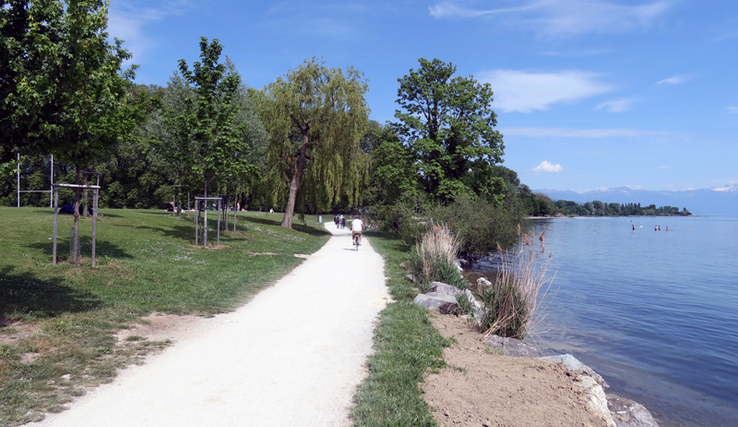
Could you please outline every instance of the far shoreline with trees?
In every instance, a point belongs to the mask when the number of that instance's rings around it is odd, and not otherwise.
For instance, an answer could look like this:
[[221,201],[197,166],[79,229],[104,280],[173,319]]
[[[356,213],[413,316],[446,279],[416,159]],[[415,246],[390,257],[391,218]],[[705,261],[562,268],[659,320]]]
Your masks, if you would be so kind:
[[529,217],[536,218],[556,217],[593,216],[599,217],[610,216],[614,217],[619,216],[690,216],[693,214],[685,207],[680,211],[678,207],[666,206],[661,206],[657,207],[654,203],[643,207],[641,203],[608,203],[597,200],[591,201],[581,204],[574,201],[570,201],[561,199],[554,202],[550,197],[543,193],[535,193],[535,198],[529,201]]

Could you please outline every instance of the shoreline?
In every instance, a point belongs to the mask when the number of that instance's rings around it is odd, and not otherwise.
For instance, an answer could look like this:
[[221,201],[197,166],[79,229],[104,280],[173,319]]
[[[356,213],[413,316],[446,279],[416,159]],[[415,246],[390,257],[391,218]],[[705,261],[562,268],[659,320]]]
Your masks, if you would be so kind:
[[[655,427],[659,425],[646,407],[634,401],[604,392],[610,387],[600,375],[569,353],[544,356],[540,347],[525,341],[493,335],[486,337],[480,332],[471,316],[458,314],[461,308],[456,299],[463,291],[450,285],[434,282],[429,292],[416,296],[414,303],[430,311],[431,322],[438,332],[452,344],[444,350],[445,368],[427,373],[421,386],[424,391],[424,399],[431,407],[434,418],[443,426],[469,425],[588,425],[614,427]],[[478,303],[472,299],[472,306]]]

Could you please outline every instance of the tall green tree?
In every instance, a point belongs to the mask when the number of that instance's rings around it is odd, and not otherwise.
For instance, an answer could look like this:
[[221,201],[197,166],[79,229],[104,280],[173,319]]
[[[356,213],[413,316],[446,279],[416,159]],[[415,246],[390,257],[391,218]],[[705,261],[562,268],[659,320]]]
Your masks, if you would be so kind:
[[47,122],[54,122],[58,115],[60,104],[58,97],[64,91],[61,87],[62,77],[57,71],[63,67],[65,28],[63,2],[56,0],[0,0],[0,145],[5,147],[8,151],[27,153],[32,151],[30,146],[40,137]]
[[493,165],[502,162],[504,146],[501,133],[493,128],[497,125],[497,117],[491,107],[493,93],[489,84],[480,84],[472,77],[453,77],[456,67],[452,64],[435,59],[431,61],[421,58],[419,70],[410,70],[410,74],[398,79],[400,85],[397,102],[400,107],[394,116],[399,121],[392,124],[394,130],[411,150],[419,166],[419,177],[426,192],[437,200],[446,203],[454,200],[463,194],[494,198],[503,184],[501,179],[494,176]]
[[271,200],[286,198],[285,214],[282,223],[282,227],[291,228],[293,215],[297,204],[304,208],[308,202],[315,210],[326,210],[344,196],[353,204],[358,203],[367,175],[369,157],[360,145],[368,123],[368,109],[365,98],[367,83],[361,72],[350,66],[344,71],[336,68],[326,67],[322,61],[312,58],[260,91],[258,107],[262,120],[270,135],[269,162],[265,185],[270,187]]
[[[7,112],[1,115],[10,122],[11,130],[3,135],[17,138],[20,152],[54,154],[57,159],[74,164],[77,170],[75,183],[80,184],[81,175],[92,161],[104,155],[107,148],[117,142],[119,137],[130,133],[141,118],[140,110],[126,102],[127,90],[133,77],[133,69],[121,73],[122,62],[132,56],[122,46],[122,41],[115,39],[113,44],[108,42],[107,23],[107,2],[100,0],[72,0],[62,1],[40,0],[2,2],[3,26],[10,20],[15,29],[11,35],[3,35],[2,43],[11,57],[3,61],[1,75],[8,80],[10,93],[3,93],[2,107]],[[78,229],[80,192],[75,191],[74,228]],[[76,255],[79,242],[74,239],[71,263],[79,263]]]
[[403,198],[413,198],[419,196],[421,189],[419,183],[418,167],[414,160],[412,153],[400,140],[398,136],[394,133],[389,125],[384,126],[374,121],[370,121],[365,140],[366,149],[371,155],[370,179],[366,191],[368,200],[371,205],[376,206],[382,205],[389,206],[394,205]]
[[239,120],[242,105],[238,98],[244,96],[240,77],[237,72],[229,72],[227,65],[219,62],[223,47],[216,38],[209,43],[207,38],[202,37],[200,43],[200,61],[194,63],[191,71],[184,59],[179,61],[179,71],[183,79],[192,88],[191,96],[187,97],[182,111],[170,113],[167,122],[175,134],[175,141],[181,145],[176,160],[191,161],[191,169],[202,178],[204,195],[207,196],[209,186],[216,178],[231,179],[259,173],[258,167],[250,162],[248,154],[250,147],[244,136],[248,130],[248,123]]

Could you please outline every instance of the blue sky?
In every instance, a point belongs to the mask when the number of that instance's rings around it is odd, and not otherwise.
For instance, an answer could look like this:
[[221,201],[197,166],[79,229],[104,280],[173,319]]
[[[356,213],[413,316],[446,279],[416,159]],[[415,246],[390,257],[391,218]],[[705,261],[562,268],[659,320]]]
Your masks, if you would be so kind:
[[181,58],[191,64],[199,58],[199,36],[219,39],[247,85],[261,88],[313,56],[323,57],[328,66],[343,68],[352,64],[369,78],[368,100],[372,119],[383,123],[393,118],[399,78],[418,66],[417,58],[438,59],[457,65],[457,74],[490,83],[495,94],[494,110],[498,113],[498,129],[505,135],[505,166],[517,171],[524,183],[535,189],[584,190],[625,186],[654,190],[681,190],[738,184],[738,86],[736,82],[738,35],[738,3],[733,0],[582,0],[338,1],[291,0],[278,2],[223,0],[111,0],[109,33],[124,40],[139,67],[137,83],[165,85]]

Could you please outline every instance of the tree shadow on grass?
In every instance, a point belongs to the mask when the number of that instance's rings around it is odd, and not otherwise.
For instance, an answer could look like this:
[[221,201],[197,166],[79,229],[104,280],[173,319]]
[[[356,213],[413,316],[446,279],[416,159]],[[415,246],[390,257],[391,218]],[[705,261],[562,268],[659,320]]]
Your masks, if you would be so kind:
[[[45,208],[38,208],[32,212],[35,214],[43,214],[48,216],[53,217],[54,214],[53,209]],[[101,212],[103,216],[99,216],[98,219],[111,218],[121,218],[123,216],[107,212],[110,209],[105,209],[105,212]],[[67,216],[71,217],[74,215],[59,212],[59,217],[67,217]],[[91,222],[92,216],[85,217],[80,214],[80,220],[90,220]],[[102,211],[102,209],[99,210]]]
[[[314,236],[322,236],[331,235],[330,231],[318,229],[297,222],[293,222],[292,229],[296,231]],[[275,220],[270,219],[266,218],[260,218],[248,217],[243,220],[239,220],[239,224],[243,225],[243,223],[248,222],[261,224],[265,225],[276,226],[281,226],[281,219]]]
[[165,227],[137,226],[136,229],[147,230],[158,233],[164,236],[177,239],[194,240],[195,234],[195,229],[194,224],[188,223],[189,224],[167,226]]
[[[120,247],[108,241],[104,240],[96,239],[96,257],[122,258],[131,259],[134,257]],[[53,243],[49,241],[47,242],[40,242],[26,245],[26,247],[35,249],[43,252],[44,256],[48,257],[49,261],[53,255]],[[83,257],[91,257],[91,237],[80,237],[80,255]],[[65,258],[69,255],[69,239],[59,239],[57,243],[57,256]]]
[[52,317],[67,312],[81,312],[90,310],[101,306],[103,302],[95,295],[73,289],[63,284],[63,278],[41,279],[31,272],[23,271],[15,271],[15,266],[0,266],[0,318],[17,317],[21,315],[30,315],[36,317]]

